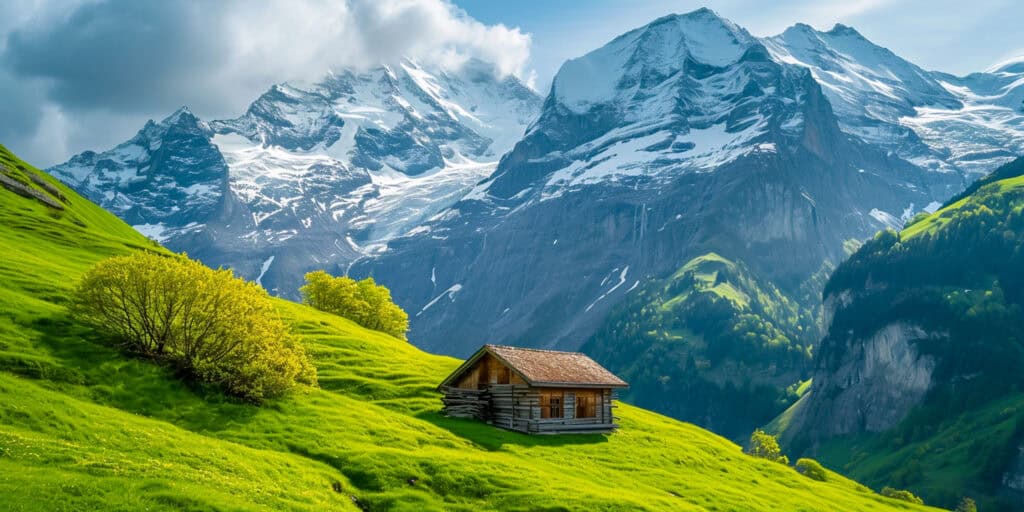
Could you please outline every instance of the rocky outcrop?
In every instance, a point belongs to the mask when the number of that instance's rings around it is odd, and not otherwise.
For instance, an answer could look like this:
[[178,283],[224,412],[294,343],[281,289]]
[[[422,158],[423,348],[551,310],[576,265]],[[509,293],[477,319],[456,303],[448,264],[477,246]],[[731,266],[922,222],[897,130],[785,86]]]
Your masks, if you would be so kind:
[[813,387],[797,409],[789,427],[790,438],[797,433],[810,440],[818,440],[840,435],[864,432],[882,432],[893,427],[903,419],[910,410],[921,403],[932,386],[936,363],[935,357],[920,353],[915,344],[934,336],[918,326],[898,322],[886,325],[865,338],[851,336],[841,341],[829,339],[833,346],[822,345],[817,349],[831,355],[819,357],[813,376]]

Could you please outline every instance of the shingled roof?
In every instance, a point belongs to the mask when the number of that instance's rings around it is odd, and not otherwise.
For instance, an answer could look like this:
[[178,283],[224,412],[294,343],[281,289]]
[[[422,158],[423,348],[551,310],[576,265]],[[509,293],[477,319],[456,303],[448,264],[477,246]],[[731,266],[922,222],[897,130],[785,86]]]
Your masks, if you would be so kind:
[[489,353],[504,363],[530,385],[536,387],[628,387],[627,383],[584,354],[577,352],[568,352],[514,347],[488,344],[482,347],[440,385],[446,385],[471,367],[484,353]]

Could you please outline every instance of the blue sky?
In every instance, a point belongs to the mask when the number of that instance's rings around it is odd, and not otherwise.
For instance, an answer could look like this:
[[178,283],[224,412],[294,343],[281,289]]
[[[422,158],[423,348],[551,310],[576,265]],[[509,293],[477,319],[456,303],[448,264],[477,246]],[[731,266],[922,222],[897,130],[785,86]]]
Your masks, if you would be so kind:
[[691,1],[635,0],[626,1],[594,0],[583,2],[533,0],[498,1],[492,0],[455,0],[456,4],[473,17],[487,24],[503,23],[509,26],[517,26],[532,37],[531,63],[538,76],[538,86],[546,85],[564,60],[586,53],[622,33],[666,14],[686,12],[707,6],[758,36],[774,35],[799,21],[826,30],[839,22],[854,27],[870,40],[927,69],[943,71],[959,75],[982,70],[1006,58],[1024,54],[1024,32],[1020,29],[1024,14],[1024,2],[1017,0],[991,0],[965,1],[935,0],[757,1],[743,0]]
[[184,104],[206,121],[239,116],[253,99],[275,83],[316,81],[332,69],[372,66],[408,57],[445,63],[474,56],[494,63],[502,71],[530,79],[543,95],[561,63],[597,48],[618,35],[665,15],[709,7],[759,36],[774,35],[800,21],[825,30],[840,22],[857,28],[865,37],[926,68],[961,74],[983,70],[1001,60],[1024,53],[1024,40],[1019,25],[1024,16],[1024,0],[977,0],[970,2],[946,0],[718,0],[705,2],[654,0],[182,0],[166,1],[114,0],[0,0],[0,142],[38,165],[49,167],[87,149],[105,150],[132,137],[148,119],[161,119]]

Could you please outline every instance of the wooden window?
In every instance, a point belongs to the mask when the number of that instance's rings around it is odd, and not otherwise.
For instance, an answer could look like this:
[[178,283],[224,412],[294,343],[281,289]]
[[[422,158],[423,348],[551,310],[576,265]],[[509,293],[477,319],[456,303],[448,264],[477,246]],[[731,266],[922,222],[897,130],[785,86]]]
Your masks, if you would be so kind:
[[511,373],[509,368],[503,366],[498,369],[497,374],[497,384],[509,384],[510,382]]
[[563,418],[564,393],[561,391],[541,391],[540,397],[541,418]]
[[598,392],[592,391],[578,391],[575,396],[576,404],[576,418],[593,418],[597,417],[597,405],[599,401],[599,397]]

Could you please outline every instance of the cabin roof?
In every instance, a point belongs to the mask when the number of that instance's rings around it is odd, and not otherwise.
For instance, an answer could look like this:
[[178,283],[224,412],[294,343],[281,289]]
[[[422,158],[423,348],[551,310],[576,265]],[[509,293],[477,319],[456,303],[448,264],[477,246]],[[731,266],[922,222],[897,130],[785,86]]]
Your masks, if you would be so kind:
[[473,366],[476,361],[485,354],[489,353],[505,364],[531,386],[538,387],[628,387],[627,383],[584,354],[577,352],[569,352],[515,347],[489,344],[483,346],[444,381],[441,386],[447,385]]

